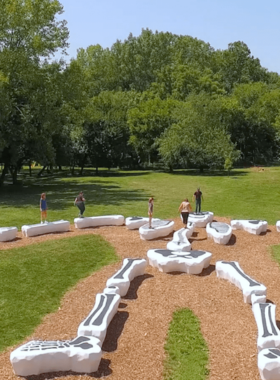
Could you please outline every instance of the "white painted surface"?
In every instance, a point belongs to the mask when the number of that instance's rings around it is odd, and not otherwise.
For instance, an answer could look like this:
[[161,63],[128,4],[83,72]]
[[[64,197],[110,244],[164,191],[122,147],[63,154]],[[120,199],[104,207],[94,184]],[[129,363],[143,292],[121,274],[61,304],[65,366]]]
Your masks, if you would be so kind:
[[225,223],[217,222],[212,222],[207,224],[206,228],[206,232],[208,237],[214,240],[215,243],[225,245],[228,243],[232,235],[232,227],[229,225]]
[[0,228],[0,242],[4,242],[14,240],[16,237],[18,231],[17,227],[4,227]]
[[46,234],[50,233],[61,232],[65,232],[70,230],[70,222],[62,220],[58,221],[41,224],[27,225],[23,225],[21,229],[24,236],[29,237]]
[[[142,217],[136,216],[134,217],[130,217],[126,218],[125,223],[128,229],[132,230],[137,229],[146,224],[149,223],[149,217]],[[156,221],[160,220],[157,218],[152,218],[152,224]]]
[[268,224],[267,221],[258,220],[232,220],[231,223],[233,230],[235,230],[239,229],[247,231],[249,233],[253,234],[258,235],[263,232],[266,232]]
[[280,378],[280,349],[271,348],[269,349],[265,349],[260,351],[258,355],[258,366],[260,374],[261,379],[264,380],[279,380]]
[[193,223],[194,225],[194,227],[198,227],[201,228],[206,227],[207,223],[208,223],[212,222],[214,214],[212,213],[214,212],[207,211],[206,212],[198,213],[190,213],[189,216],[188,221]]
[[277,328],[275,315],[276,309],[276,305],[269,303],[256,303],[252,305],[252,310],[255,317],[256,322],[258,330],[258,335],[257,342],[258,352],[266,348],[280,348],[280,332],[278,328]]
[[159,220],[155,222],[154,222],[152,226],[154,228],[150,229],[148,224],[143,225],[139,228],[140,238],[144,240],[151,240],[157,238],[168,236],[169,234],[173,232],[174,225],[174,221],[163,220]]
[[187,252],[191,250],[191,244],[188,239],[187,235],[190,235],[190,230],[185,228],[182,228],[174,233],[172,241],[168,242],[167,245],[167,249],[172,250],[170,251]]
[[75,218],[74,220],[75,228],[81,229],[90,227],[109,226],[120,226],[124,224],[124,216],[120,215],[107,215],[105,216],[88,217],[80,218]]

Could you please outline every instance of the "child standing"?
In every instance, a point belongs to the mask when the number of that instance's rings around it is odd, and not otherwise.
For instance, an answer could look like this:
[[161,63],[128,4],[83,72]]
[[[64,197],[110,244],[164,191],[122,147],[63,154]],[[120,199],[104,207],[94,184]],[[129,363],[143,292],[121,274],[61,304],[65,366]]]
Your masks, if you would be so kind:
[[47,206],[46,195],[47,194],[43,193],[41,195],[40,203],[41,219],[41,224],[45,223],[43,222],[47,223]]
[[154,200],[152,196],[150,199],[149,197],[148,208],[149,224],[149,228],[151,229],[153,228],[152,226],[152,222],[153,212]]

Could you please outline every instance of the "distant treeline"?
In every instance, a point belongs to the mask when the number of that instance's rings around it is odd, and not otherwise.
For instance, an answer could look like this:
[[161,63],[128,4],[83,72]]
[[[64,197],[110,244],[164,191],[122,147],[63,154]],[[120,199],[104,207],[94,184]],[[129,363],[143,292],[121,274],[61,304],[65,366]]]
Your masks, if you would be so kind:
[[64,21],[58,22],[55,16],[63,10],[60,3],[49,0],[34,3],[24,0],[4,1],[0,17],[0,161],[3,165],[0,181],[0,186],[4,181],[6,174],[10,172],[16,182],[17,174],[23,164],[37,162],[44,166],[59,166],[80,167],[81,172],[85,166],[131,168],[155,167],[176,168],[223,168],[228,170],[235,164],[243,165],[264,164],[278,160],[279,151],[280,103],[280,78],[277,73],[269,72],[260,65],[260,61],[252,56],[247,44],[240,42],[229,43],[227,50],[215,50],[207,43],[192,37],[156,32],[146,29],[137,37],[130,35],[124,42],[118,41],[109,49],[103,49],[99,44],[78,50],[77,57],[68,64],[63,61],[51,62],[49,58],[57,51],[67,49],[68,30]]

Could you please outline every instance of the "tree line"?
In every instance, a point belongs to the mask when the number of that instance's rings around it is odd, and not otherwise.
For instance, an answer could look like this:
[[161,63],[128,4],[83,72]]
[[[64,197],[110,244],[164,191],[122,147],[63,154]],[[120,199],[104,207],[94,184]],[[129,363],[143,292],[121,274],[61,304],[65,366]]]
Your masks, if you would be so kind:
[[143,29],[141,34],[135,38],[131,33],[125,41],[116,41],[110,49],[95,45],[77,51],[77,56],[68,63],[63,59],[53,61],[53,55],[59,51],[63,53],[67,50],[69,33],[65,21],[59,21],[57,16],[64,11],[58,0],[0,0],[1,5],[0,22],[0,162],[2,166],[0,185],[4,182],[6,175],[10,172],[15,183],[21,165],[36,162],[44,166],[67,166],[71,168],[79,167],[82,173],[84,166],[105,167],[115,167],[136,169],[141,167],[192,168],[221,168],[230,169],[234,164],[245,165],[270,163],[278,159],[279,151],[280,103],[280,79],[278,73],[270,72],[261,66],[259,59],[253,57],[247,45],[240,41],[229,44],[227,50],[216,50],[207,43],[191,36],[177,35]]

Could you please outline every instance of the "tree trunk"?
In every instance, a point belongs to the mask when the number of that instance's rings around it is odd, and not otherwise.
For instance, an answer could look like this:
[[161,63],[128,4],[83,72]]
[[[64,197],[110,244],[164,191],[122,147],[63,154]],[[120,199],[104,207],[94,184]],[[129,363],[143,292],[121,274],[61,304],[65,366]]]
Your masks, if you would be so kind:
[[40,177],[46,168],[46,166],[43,166],[43,167],[37,175],[39,177]]
[[1,174],[0,181],[0,186],[2,186],[4,182],[6,175],[8,172],[9,167],[9,163],[7,161],[4,163],[4,167]]

